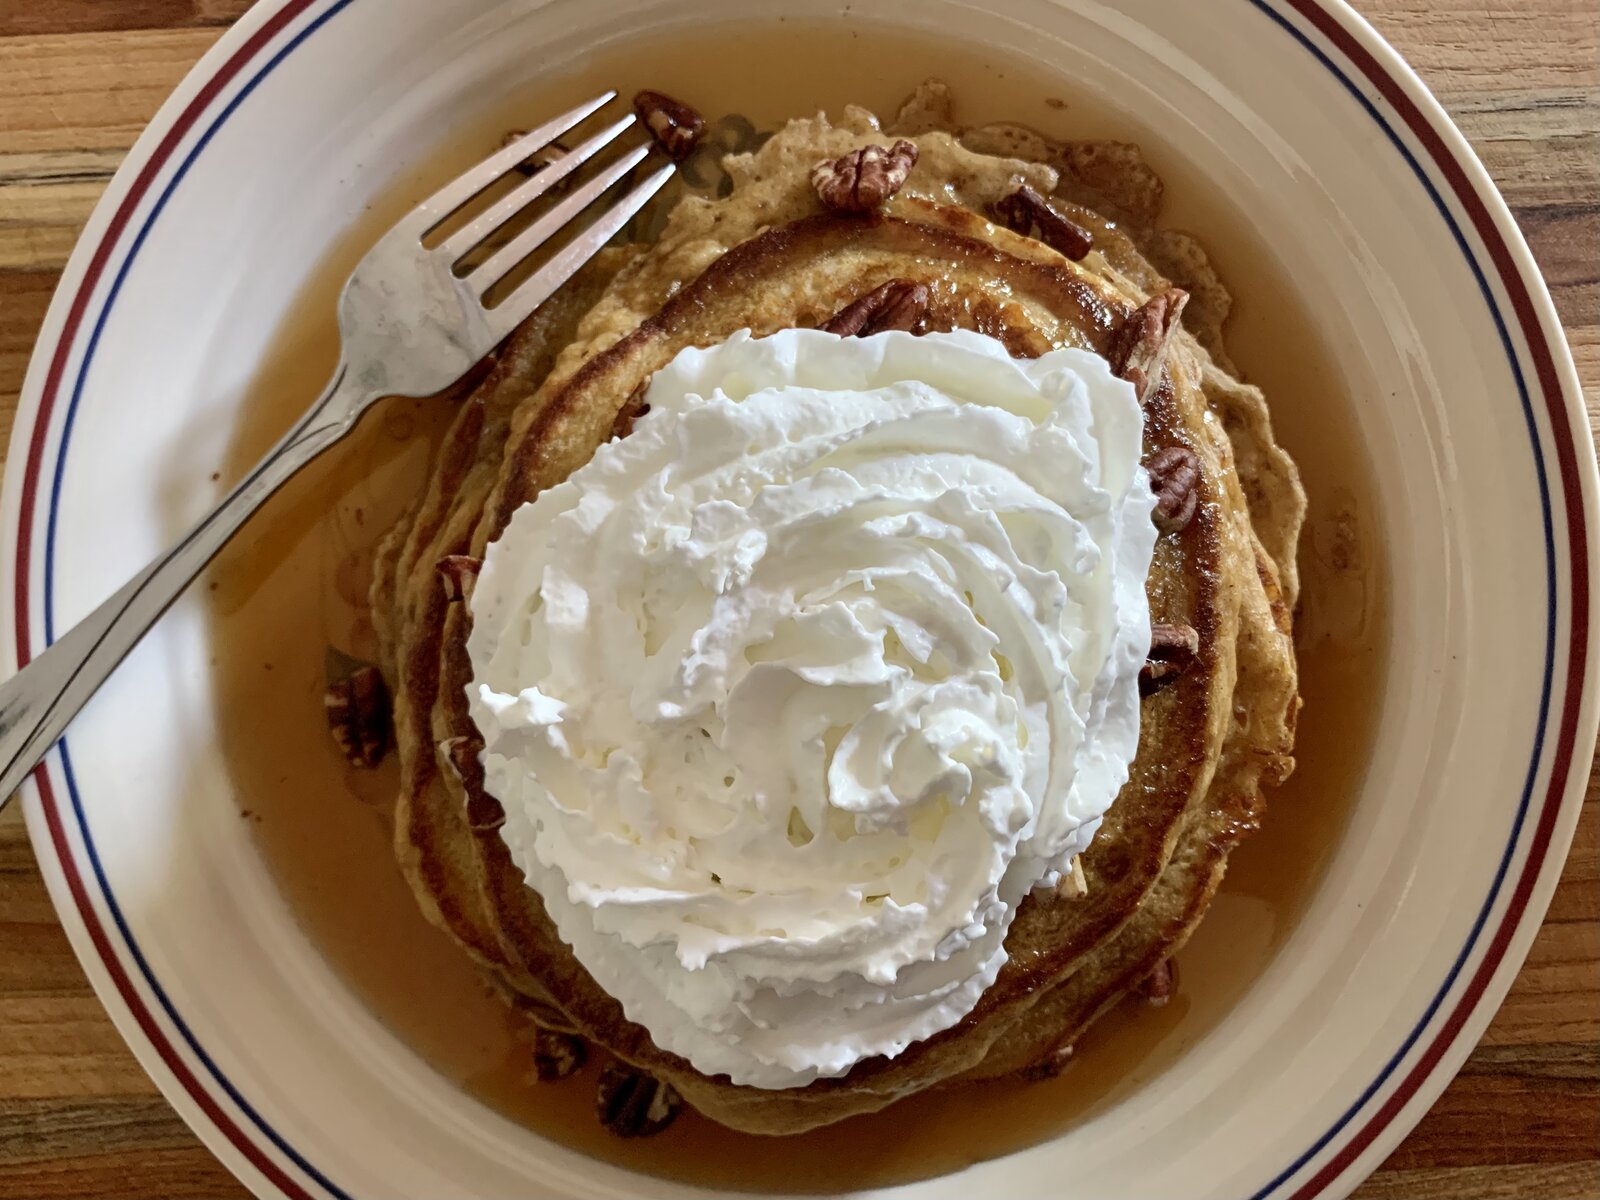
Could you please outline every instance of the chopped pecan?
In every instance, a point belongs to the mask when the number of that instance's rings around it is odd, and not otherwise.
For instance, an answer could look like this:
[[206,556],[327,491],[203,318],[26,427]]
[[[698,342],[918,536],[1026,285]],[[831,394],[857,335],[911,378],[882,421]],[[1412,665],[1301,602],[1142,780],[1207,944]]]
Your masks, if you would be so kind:
[[926,313],[929,301],[928,288],[923,284],[903,279],[894,279],[880,286],[843,308],[819,328],[842,337],[867,336],[891,330],[914,331]]
[[1108,356],[1113,372],[1133,384],[1142,404],[1147,404],[1159,387],[1170,342],[1178,329],[1183,310],[1188,300],[1188,294],[1180,289],[1170,288],[1153,296],[1127,318],[1113,335]]
[[483,564],[481,559],[468,555],[452,554],[443,557],[435,564],[447,602],[452,603],[469,599],[477,577]]
[[[535,151],[530,157],[519,163],[515,169],[524,176],[531,177],[552,164],[569,152],[569,147],[557,140],[549,143]],[[570,172],[547,189],[552,193],[565,192],[571,188],[575,178]],[[501,143],[501,148],[507,148],[525,136],[527,131],[514,129],[507,132]]]
[[645,400],[650,380],[646,379],[633,390],[615,416],[612,429],[612,440],[625,437],[630,433],[636,420],[650,410]]
[[895,194],[905,182],[918,157],[918,149],[914,142],[900,138],[891,148],[870,144],[834,160],[821,162],[814,167],[811,178],[814,189],[825,207],[841,212],[862,213],[873,211]]
[[996,214],[1009,229],[1022,235],[1036,238],[1071,260],[1080,261],[1092,250],[1094,242],[1092,233],[1055,209],[1044,196],[1027,184],[1022,184],[1014,191],[997,202],[994,207]]
[[480,737],[459,735],[440,741],[438,748],[441,757],[461,786],[466,796],[466,813],[469,829],[475,833],[490,833],[500,828],[505,823],[505,814],[498,800],[485,790],[485,773],[481,760],[484,744]]
[[1190,667],[1198,656],[1199,640],[1197,631],[1191,625],[1157,623],[1152,625],[1152,644],[1147,660],[1139,674],[1140,689],[1147,693],[1180,675]]
[[377,766],[388,747],[391,725],[391,705],[388,690],[377,667],[366,664],[328,687],[324,694],[325,713],[333,739],[350,764],[365,769]]
[[551,1082],[567,1078],[582,1067],[586,1059],[586,1044],[583,1038],[574,1034],[535,1025],[532,1042],[535,1077],[539,1082]]
[[1057,1077],[1074,1056],[1075,1047],[1071,1044],[1054,1048],[1022,1070],[1021,1075],[1026,1082],[1043,1082]]
[[1176,992],[1178,981],[1177,965],[1170,958],[1159,964],[1135,986],[1135,991],[1143,997],[1150,1006],[1155,1007],[1164,1006]]
[[705,120],[696,110],[676,99],[656,91],[644,90],[635,95],[632,105],[654,140],[676,161],[682,161],[693,151],[705,130]]
[[605,1066],[600,1075],[596,1099],[596,1108],[601,1124],[610,1132],[620,1137],[636,1137],[653,1135],[666,1128],[676,1116],[681,1106],[681,1098],[671,1086],[625,1063],[614,1061]]
[[1158,528],[1165,532],[1178,532],[1191,521],[1197,509],[1199,496],[1200,466],[1198,456],[1190,449],[1180,446],[1167,446],[1153,455],[1147,465],[1151,485],[1157,499],[1153,519]]
[[1088,894],[1088,886],[1081,862],[1081,855],[1075,855],[1071,860],[1067,871],[1063,872],[1056,889],[1057,896],[1064,899],[1080,899]]

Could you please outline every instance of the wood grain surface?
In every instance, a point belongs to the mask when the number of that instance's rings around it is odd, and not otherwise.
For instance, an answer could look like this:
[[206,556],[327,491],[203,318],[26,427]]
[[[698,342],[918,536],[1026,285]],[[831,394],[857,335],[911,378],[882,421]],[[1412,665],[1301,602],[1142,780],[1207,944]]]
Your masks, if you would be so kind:
[[[83,222],[126,149],[189,67],[248,5],[248,0],[0,0],[0,447],[7,439],[30,350],[57,278]],[[55,918],[14,805],[0,815],[0,1198],[243,1197],[246,1193],[184,1126],[139,1068],[93,996]],[[1592,772],[1582,822],[1555,901],[1515,987],[1466,1067],[1413,1133],[1357,1195],[1368,1200],[1600,1200],[1600,773]],[[1600,0],[1358,0],[1358,6],[1416,67],[1474,144],[1515,212],[1549,281],[1578,362],[1592,421],[1600,414]]]

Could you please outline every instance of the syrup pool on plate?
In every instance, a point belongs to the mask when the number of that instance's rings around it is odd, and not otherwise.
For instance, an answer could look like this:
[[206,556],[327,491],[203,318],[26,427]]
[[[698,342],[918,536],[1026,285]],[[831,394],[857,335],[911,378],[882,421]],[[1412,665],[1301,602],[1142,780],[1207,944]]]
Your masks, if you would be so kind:
[[1382,676],[1387,620],[1380,560],[1372,544],[1372,476],[1359,442],[1353,405],[1311,319],[1246,221],[1176,150],[1055,78],[992,61],[972,48],[893,33],[894,54],[883,54],[885,34],[860,21],[813,27],[777,22],[613,46],[518,89],[464,127],[416,173],[389,190],[313,272],[259,372],[222,475],[238,478],[319,391],[338,355],[333,301],[359,255],[409,206],[498,144],[502,135],[607,87],[657,89],[683,97],[713,118],[740,113],[758,129],[853,102],[886,114],[931,73],[951,83],[959,121],[1016,120],[1056,135],[1137,141],[1167,185],[1164,224],[1197,233],[1235,296],[1227,346],[1247,379],[1265,389],[1278,437],[1299,464],[1311,505],[1300,551],[1302,598],[1295,628],[1303,696],[1294,776],[1270,797],[1263,827],[1239,848],[1205,922],[1179,956],[1179,992],[1163,1009],[1132,999],[1094,1025],[1061,1075],[1045,1083],[988,1082],[936,1090],[816,1132],[782,1139],[738,1135],[685,1110],[664,1134],[625,1142],[602,1131],[593,1111],[596,1064],[558,1084],[531,1083],[532,1061],[503,1005],[486,993],[467,957],[422,917],[393,859],[389,813],[398,781],[393,759],[374,772],[347,768],[328,737],[321,704],[330,650],[370,660],[377,651],[364,600],[375,544],[423,485],[429,454],[452,414],[442,400],[386,400],[351,437],[289,486],[208,574],[222,730],[239,806],[300,922],[353,989],[419,1055],[475,1097],[548,1138],[621,1165],[710,1187],[822,1192],[890,1184],[940,1174],[1043,1141],[1138,1091],[1223,1018],[1265,969],[1303,911],[1360,788]]

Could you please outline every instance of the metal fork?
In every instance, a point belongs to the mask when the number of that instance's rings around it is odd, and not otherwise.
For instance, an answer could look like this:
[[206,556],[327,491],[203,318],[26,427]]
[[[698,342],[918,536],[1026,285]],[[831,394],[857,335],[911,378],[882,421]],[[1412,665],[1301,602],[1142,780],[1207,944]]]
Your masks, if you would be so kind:
[[[585,180],[545,213],[477,264],[466,263],[469,252],[482,247],[531,203],[619,139],[639,119],[630,111],[544,166],[431,249],[423,239],[462,206],[617,98],[610,90],[527,133],[469,170],[412,210],[366,254],[346,283],[337,308],[343,350],[333,377],[307,413],[225,498],[180,541],[0,687],[0,807],[6,802],[93,694],[161,615],[239,529],[291,476],[353,429],[365,412],[384,396],[432,396],[455,383],[617,233],[670,178],[675,166],[652,141],[630,147]],[[654,162],[647,175],[491,308],[484,303],[490,290],[631,171]]]

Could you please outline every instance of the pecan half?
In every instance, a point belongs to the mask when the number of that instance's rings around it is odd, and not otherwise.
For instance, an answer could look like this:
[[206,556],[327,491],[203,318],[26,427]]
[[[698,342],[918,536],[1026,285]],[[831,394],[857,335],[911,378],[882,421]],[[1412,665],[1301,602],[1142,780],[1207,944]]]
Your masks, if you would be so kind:
[[452,554],[443,557],[435,564],[447,602],[453,603],[469,599],[482,564],[482,559],[468,555]]
[[1153,454],[1147,465],[1151,485],[1156,497],[1153,519],[1157,527],[1165,532],[1178,532],[1191,521],[1198,507],[1200,475],[1200,463],[1197,455],[1190,449],[1180,446],[1168,446]]
[[648,389],[649,380],[645,379],[630,394],[614,418],[611,436],[613,440],[625,437],[630,433],[636,420],[650,410],[644,398]]
[[1135,991],[1145,999],[1147,1003],[1153,1007],[1163,1007],[1177,991],[1178,976],[1176,963],[1167,958],[1156,967],[1135,986]]
[[1199,639],[1197,631],[1191,625],[1157,623],[1152,626],[1152,645],[1146,662],[1139,672],[1140,689],[1147,693],[1179,676],[1193,664],[1199,653]]
[[918,149],[914,142],[901,138],[886,150],[882,145],[870,144],[834,160],[820,162],[813,168],[811,180],[819,199],[825,207],[839,212],[862,213],[873,211],[895,194],[905,182],[918,157]]
[[586,1059],[586,1044],[583,1038],[571,1033],[535,1026],[532,1041],[535,1078],[541,1082],[552,1082],[567,1078],[582,1067]]
[[1010,230],[1043,242],[1072,261],[1080,261],[1093,249],[1093,234],[1055,209],[1044,196],[1027,184],[1022,184],[1013,192],[995,203],[995,213]]
[[681,1106],[681,1098],[671,1086],[627,1064],[614,1061],[602,1068],[597,1091],[596,1108],[601,1124],[610,1132],[620,1137],[636,1137],[653,1135],[666,1128],[676,1116]]
[[634,109],[656,142],[676,161],[684,160],[694,149],[705,130],[705,120],[697,111],[677,99],[655,91],[645,90],[637,93],[633,100]]
[[365,769],[376,767],[387,749],[391,730],[391,704],[387,687],[377,667],[366,664],[328,687],[324,696],[325,713],[333,739],[350,764]]
[[446,739],[438,744],[439,754],[464,791],[466,798],[466,813],[469,829],[475,833],[489,833],[499,829],[505,823],[505,814],[498,800],[485,790],[485,773],[481,760],[484,744],[480,737],[460,735]]
[[[528,158],[519,163],[515,169],[524,176],[531,177],[552,164],[569,152],[569,147],[559,141],[552,141],[536,151]],[[571,188],[575,180],[575,174],[569,173],[548,188],[551,193],[565,192]],[[501,143],[501,149],[506,148],[527,135],[527,131],[514,129],[507,132]]]
[[903,279],[894,279],[880,286],[843,308],[819,328],[842,337],[867,336],[891,330],[914,331],[925,315],[929,304],[929,289],[923,284]]
[[1177,331],[1183,310],[1188,300],[1188,294],[1180,289],[1170,288],[1153,296],[1127,318],[1113,335],[1108,355],[1113,372],[1133,384],[1142,404],[1148,403],[1159,386],[1170,342]]

